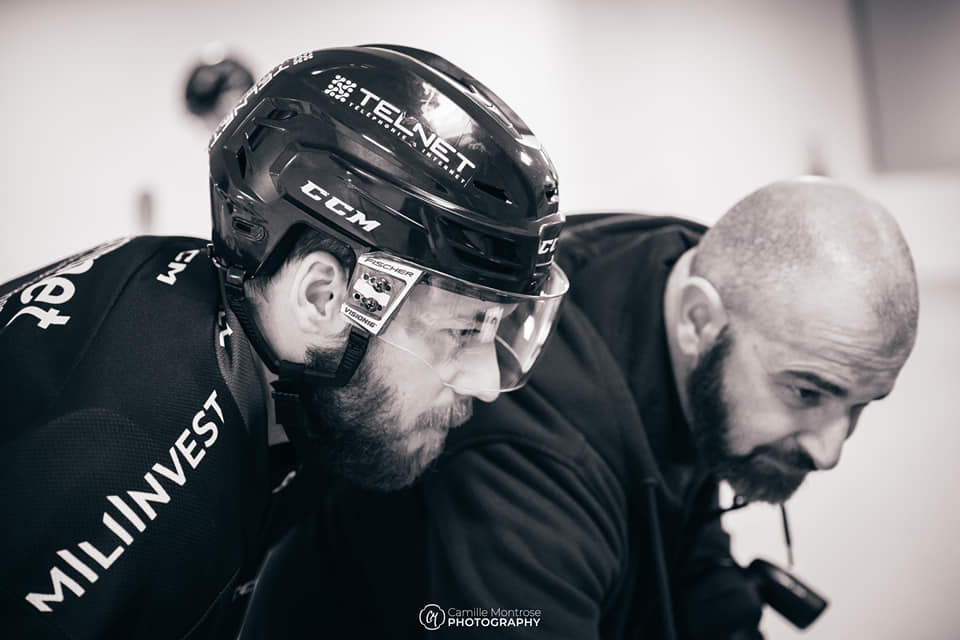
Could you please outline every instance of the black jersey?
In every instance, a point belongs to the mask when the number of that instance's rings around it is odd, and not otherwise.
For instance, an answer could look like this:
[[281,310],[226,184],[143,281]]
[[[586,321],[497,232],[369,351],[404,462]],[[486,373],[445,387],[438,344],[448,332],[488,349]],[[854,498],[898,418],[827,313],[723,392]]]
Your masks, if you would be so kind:
[[257,541],[270,495],[264,393],[250,345],[221,309],[217,274],[199,239],[144,237],[112,242],[0,286],[0,491],[0,627],[5,638],[147,638],[222,637],[241,581],[258,549]]

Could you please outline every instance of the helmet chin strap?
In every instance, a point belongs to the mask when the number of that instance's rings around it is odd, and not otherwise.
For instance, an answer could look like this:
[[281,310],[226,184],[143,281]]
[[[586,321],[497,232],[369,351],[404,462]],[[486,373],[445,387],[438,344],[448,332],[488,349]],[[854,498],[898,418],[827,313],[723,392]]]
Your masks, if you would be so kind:
[[365,329],[352,326],[344,353],[335,371],[324,371],[313,368],[303,363],[297,363],[281,359],[267,342],[253,318],[253,308],[244,291],[245,271],[236,266],[226,267],[215,258],[210,247],[210,253],[221,274],[222,287],[226,301],[258,355],[270,371],[279,377],[271,383],[277,422],[284,428],[294,445],[302,451],[306,451],[306,440],[310,437],[308,429],[305,409],[307,396],[313,387],[319,385],[335,387],[342,387],[351,380],[366,352],[370,335]]

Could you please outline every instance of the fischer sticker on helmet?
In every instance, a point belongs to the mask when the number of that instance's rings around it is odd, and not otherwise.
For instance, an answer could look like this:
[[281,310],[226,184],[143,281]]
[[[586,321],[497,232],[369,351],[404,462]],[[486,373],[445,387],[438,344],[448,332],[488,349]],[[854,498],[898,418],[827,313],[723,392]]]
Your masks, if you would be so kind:
[[[332,100],[356,111],[376,121],[393,134],[413,148],[418,150],[450,175],[455,177],[464,186],[478,165],[458,149],[415,117],[407,115],[406,111],[341,74],[336,74],[323,93]],[[361,97],[354,94],[355,90],[359,90]]]
[[424,272],[419,269],[380,257],[364,255],[358,261],[346,299],[341,307],[341,312],[349,320],[374,334],[378,334]]

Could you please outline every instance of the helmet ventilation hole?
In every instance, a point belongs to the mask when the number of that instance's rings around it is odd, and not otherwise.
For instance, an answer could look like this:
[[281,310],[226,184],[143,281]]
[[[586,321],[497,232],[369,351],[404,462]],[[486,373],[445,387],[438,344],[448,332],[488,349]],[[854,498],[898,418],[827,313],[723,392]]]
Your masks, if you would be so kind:
[[475,188],[508,204],[512,204],[504,190],[488,183],[482,182],[478,180],[474,180],[472,184]]
[[247,159],[245,147],[241,147],[236,153],[236,157],[239,167],[240,175],[245,178],[247,171]]
[[252,130],[247,139],[249,145],[251,150],[256,150],[262,141],[267,128],[262,125],[258,125]]

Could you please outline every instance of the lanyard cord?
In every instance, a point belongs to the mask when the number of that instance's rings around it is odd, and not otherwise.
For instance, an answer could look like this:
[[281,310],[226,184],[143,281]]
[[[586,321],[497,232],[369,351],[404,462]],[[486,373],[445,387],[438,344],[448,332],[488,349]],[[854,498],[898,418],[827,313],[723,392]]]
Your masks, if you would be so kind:
[[[788,517],[785,505],[782,501],[779,505],[781,516],[782,528],[787,555],[788,568],[794,569],[794,555]],[[751,503],[739,495],[734,498],[733,504],[730,507],[715,509],[705,517],[704,522],[708,522],[714,518],[719,517],[726,513],[744,508]]]
[[790,569],[794,569],[794,559],[790,531],[786,509],[784,503],[780,503],[781,516],[782,520],[784,538],[787,550],[788,566]]

